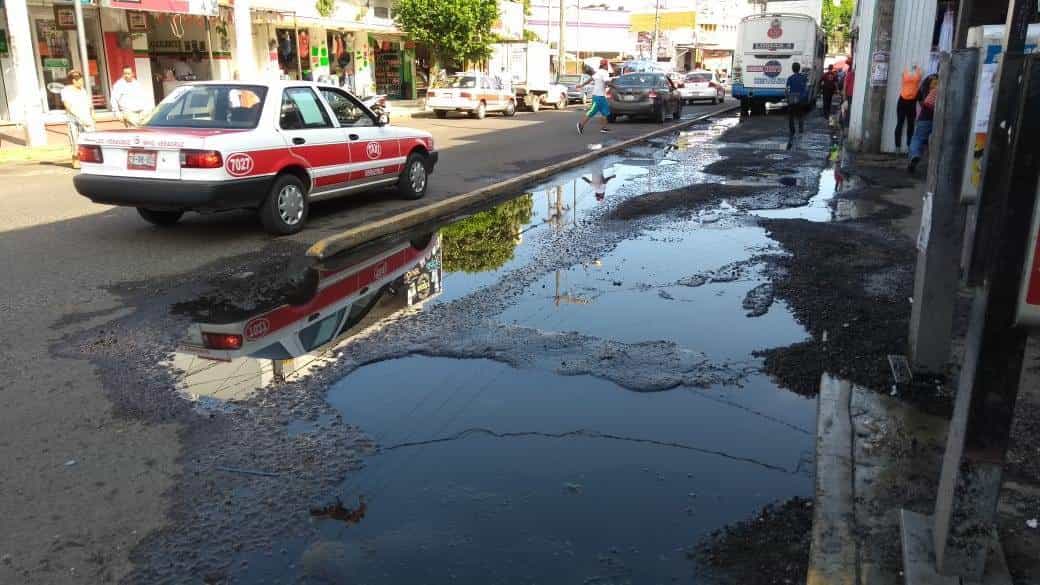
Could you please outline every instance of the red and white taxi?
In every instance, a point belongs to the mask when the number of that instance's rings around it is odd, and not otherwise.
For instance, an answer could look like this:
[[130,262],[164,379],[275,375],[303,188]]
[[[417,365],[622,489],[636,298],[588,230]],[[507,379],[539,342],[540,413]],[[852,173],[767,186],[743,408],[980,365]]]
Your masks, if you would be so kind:
[[430,134],[419,130],[390,126],[351,94],[339,88],[307,82],[282,81],[261,83],[205,82],[182,85],[162,101],[142,128],[85,133],[77,146],[82,171],[73,178],[77,191],[95,202],[136,207],[144,219],[159,226],[176,223],[186,210],[204,212],[246,208],[257,210],[266,229],[275,235],[299,232],[306,221],[310,202],[370,189],[395,187],[403,198],[419,198],[426,194],[428,179],[439,157]]

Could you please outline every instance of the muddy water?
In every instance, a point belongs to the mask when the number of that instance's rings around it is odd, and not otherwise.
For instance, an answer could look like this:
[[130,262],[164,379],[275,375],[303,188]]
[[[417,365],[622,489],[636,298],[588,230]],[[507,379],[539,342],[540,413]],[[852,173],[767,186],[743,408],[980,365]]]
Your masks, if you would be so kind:
[[[636,223],[609,222],[607,211],[621,199],[714,179],[699,170],[716,156],[703,144],[720,130],[712,126],[566,174],[530,194],[440,230],[441,286],[419,311],[439,310],[448,315],[522,279],[503,306],[480,317],[489,330],[506,326],[541,332],[524,351],[534,355],[557,334],[573,332],[614,345],[667,341],[741,375],[738,384],[633,391],[596,375],[561,375],[569,365],[497,354],[502,361],[411,355],[383,359],[356,369],[330,386],[326,399],[331,412],[287,424],[289,437],[305,438],[340,420],[359,428],[379,446],[363,467],[319,499],[309,514],[308,536],[281,540],[266,552],[243,551],[232,562],[235,582],[370,583],[662,583],[688,579],[696,569],[685,553],[701,537],[776,500],[809,494],[814,402],[779,388],[758,370],[754,350],[796,343],[807,336],[783,304],[767,298],[752,317],[749,299],[761,299],[769,281],[760,273],[760,255],[780,253],[752,215],[724,202],[682,219],[669,215]],[[823,180],[818,194],[803,208],[782,212],[815,220],[828,198]],[[797,169],[802,177],[819,171]]]
[[[319,582],[382,583],[579,583],[598,578],[607,583],[666,582],[688,576],[691,568],[685,554],[691,543],[706,531],[741,518],[750,510],[774,499],[806,493],[809,435],[790,422],[754,414],[751,409],[788,415],[796,424],[809,425],[806,401],[779,392],[765,379],[753,376],[738,397],[719,391],[635,393],[591,377],[564,377],[483,360],[408,357],[368,366],[331,388],[328,400],[343,416],[362,423],[383,447],[364,469],[340,488],[344,505],[356,505],[360,494],[366,498],[366,516],[354,525],[331,519],[316,519],[318,538],[289,544],[297,575]],[[246,583],[285,569],[282,559],[250,559]]]

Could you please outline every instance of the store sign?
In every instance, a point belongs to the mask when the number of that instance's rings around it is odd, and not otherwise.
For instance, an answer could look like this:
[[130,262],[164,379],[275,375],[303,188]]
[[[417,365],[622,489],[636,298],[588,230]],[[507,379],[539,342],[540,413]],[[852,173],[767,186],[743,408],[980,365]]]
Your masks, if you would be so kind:
[[218,16],[218,0],[101,0],[101,6],[131,10],[201,15],[210,16]]
[[147,13],[140,11],[126,11],[127,23],[128,32],[147,32],[149,28],[148,26]]
[[59,30],[76,30],[77,28],[74,7],[69,5],[54,5],[53,10],[54,14],[55,28]]

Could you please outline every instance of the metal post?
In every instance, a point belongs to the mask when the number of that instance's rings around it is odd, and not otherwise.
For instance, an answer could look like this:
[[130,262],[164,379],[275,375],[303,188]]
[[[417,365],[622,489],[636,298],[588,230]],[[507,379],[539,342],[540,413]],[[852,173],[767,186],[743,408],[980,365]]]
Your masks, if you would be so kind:
[[581,75],[583,70],[583,64],[581,54],[581,0],[576,0],[577,19],[576,28],[576,54],[578,61],[578,74]]
[[557,81],[560,75],[566,74],[565,59],[566,58],[564,40],[565,42],[566,10],[566,0],[560,0],[560,12],[559,16],[560,20],[559,27]]
[[1008,169],[1010,144],[1018,121],[1015,107],[1020,88],[1025,56],[1024,50],[1028,24],[1034,19],[1036,8],[1036,0],[1009,0],[1009,6],[1004,40],[997,73],[985,151],[979,197],[976,209],[975,223],[977,231],[966,252],[970,259],[967,280],[968,285],[979,286],[984,272],[984,259],[989,256],[993,237],[1000,233],[986,227],[995,224],[996,209],[1008,192]]
[[[234,62],[237,69],[239,79],[253,81],[258,77],[257,64],[257,58],[254,52],[253,41],[251,9],[250,10],[251,0],[235,0],[233,8],[233,14],[235,30],[235,49]],[[263,39],[264,54],[266,58],[268,39]]]
[[940,573],[979,580],[985,567],[987,551],[996,526],[996,516],[1003,469],[1020,382],[1028,331],[1014,326],[1015,312],[1023,279],[1028,240],[1037,197],[1040,142],[1035,139],[1040,131],[1040,61],[1033,56],[1026,59],[1025,75],[1016,90],[1015,114],[1000,116],[1017,120],[1008,159],[1003,164],[1010,189],[1001,193],[989,193],[992,214],[979,227],[994,234],[984,260],[984,284],[974,294],[965,358],[959,381],[954,414],[951,421],[935,512],[934,541],[937,568]]
[[210,76],[211,80],[216,80],[217,76],[215,73],[215,66],[211,30],[211,19],[209,16],[205,16],[208,55],[210,64]]
[[651,40],[650,57],[653,62],[657,62],[657,55],[656,51],[659,33],[660,15],[660,0],[655,0],[655,15],[653,36]]
[[962,168],[972,128],[973,99],[979,56],[977,49],[960,49],[942,57],[939,74],[940,94],[935,115],[936,126],[931,139],[925,210],[927,216],[922,218],[909,337],[909,356],[913,372],[940,374],[945,371],[949,359],[952,330],[959,280],[959,262],[962,239],[960,193]]
[[957,21],[955,26],[954,49],[966,48],[968,31],[973,20],[975,9],[977,4],[975,0],[961,0],[958,8]]
[[[304,79],[302,64],[302,56],[300,53],[299,32],[297,20],[295,11],[292,12],[293,20],[293,27],[294,35],[293,44],[296,49],[297,72],[300,80]],[[309,63],[310,58],[308,54],[307,58]]]
[[76,21],[78,44],[81,64],[83,71],[84,89],[90,101],[91,110],[93,111],[93,105],[92,82],[89,70],[89,61],[85,35],[85,31],[82,7],[82,2],[78,0],[74,0],[73,4]]

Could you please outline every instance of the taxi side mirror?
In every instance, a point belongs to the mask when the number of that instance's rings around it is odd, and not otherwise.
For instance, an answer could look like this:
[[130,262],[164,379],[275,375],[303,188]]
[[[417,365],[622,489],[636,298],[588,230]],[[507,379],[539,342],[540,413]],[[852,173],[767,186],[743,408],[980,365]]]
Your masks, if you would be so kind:
[[385,126],[390,124],[390,119],[388,113],[380,113],[377,120],[377,126]]

